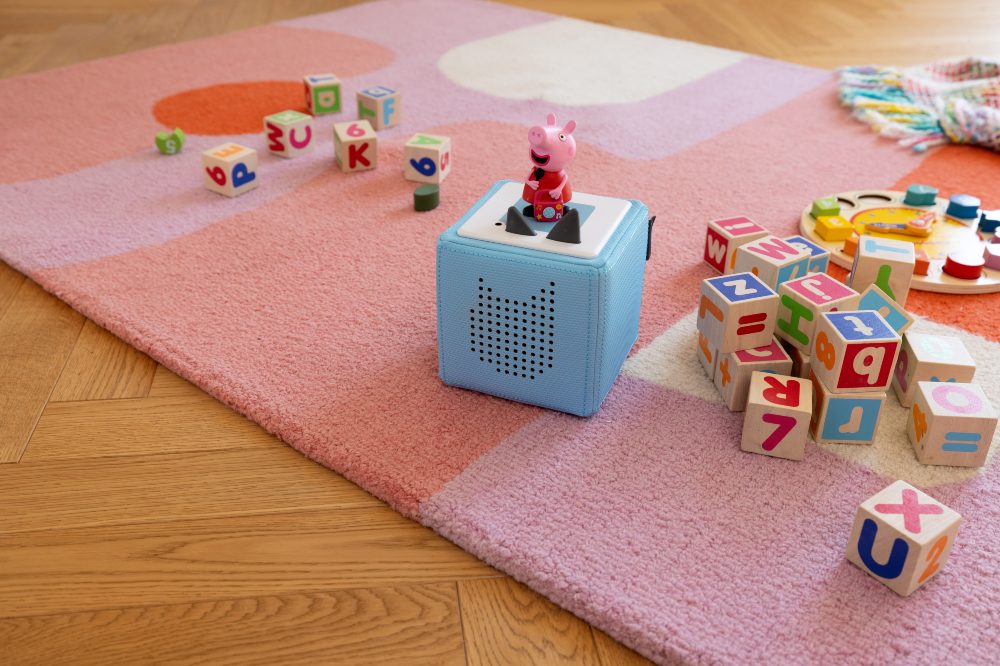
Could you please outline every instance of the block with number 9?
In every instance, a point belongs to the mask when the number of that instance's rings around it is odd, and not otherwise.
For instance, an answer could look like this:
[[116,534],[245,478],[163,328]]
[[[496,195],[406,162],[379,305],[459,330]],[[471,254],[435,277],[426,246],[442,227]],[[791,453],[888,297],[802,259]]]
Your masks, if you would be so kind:
[[450,137],[425,134],[416,134],[406,142],[404,154],[404,175],[406,179],[416,182],[439,184],[447,177],[451,169],[452,155],[451,141]]
[[811,357],[811,366],[816,375],[832,393],[884,391],[890,383],[901,344],[901,338],[877,311],[839,311],[819,313]]

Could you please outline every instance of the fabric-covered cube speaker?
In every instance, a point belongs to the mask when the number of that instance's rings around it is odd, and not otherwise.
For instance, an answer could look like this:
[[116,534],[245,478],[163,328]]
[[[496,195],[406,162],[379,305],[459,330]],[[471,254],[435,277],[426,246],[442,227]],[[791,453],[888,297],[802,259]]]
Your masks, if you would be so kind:
[[505,231],[505,220],[510,206],[523,207],[521,183],[502,181],[497,183],[456,223],[439,237],[437,251],[437,285],[439,376],[446,384],[583,416],[593,414],[602,404],[637,337],[650,225],[647,208],[643,203],[575,192],[570,206],[580,213],[580,243],[562,242],[546,237],[553,224],[530,220],[532,235]]

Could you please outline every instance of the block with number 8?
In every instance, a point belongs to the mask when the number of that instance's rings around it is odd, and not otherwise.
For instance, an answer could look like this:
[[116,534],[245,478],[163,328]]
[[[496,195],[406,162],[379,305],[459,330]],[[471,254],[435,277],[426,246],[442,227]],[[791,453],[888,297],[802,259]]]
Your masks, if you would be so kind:
[[451,141],[450,137],[425,134],[416,134],[407,141],[404,152],[404,175],[406,179],[416,182],[439,184],[447,177],[451,169]]
[[808,429],[812,404],[812,387],[808,380],[792,377],[759,372],[753,372],[751,379],[741,442],[741,450],[793,460],[802,460],[808,435]]
[[900,337],[877,311],[839,311],[820,314],[818,319],[810,365],[817,376],[832,393],[884,391],[890,383],[901,343]]

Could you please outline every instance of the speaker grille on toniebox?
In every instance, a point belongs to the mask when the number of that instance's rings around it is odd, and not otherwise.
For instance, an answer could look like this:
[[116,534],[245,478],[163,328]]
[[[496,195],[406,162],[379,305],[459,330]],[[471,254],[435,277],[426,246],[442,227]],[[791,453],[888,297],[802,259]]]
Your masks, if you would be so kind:
[[519,300],[494,291],[484,277],[479,277],[476,302],[470,309],[470,352],[478,357],[480,362],[493,368],[496,373],[527,380],[534,380],[553,368],[555,357],[555,324],[556,302],[555,281],[539,288],[537,293]]

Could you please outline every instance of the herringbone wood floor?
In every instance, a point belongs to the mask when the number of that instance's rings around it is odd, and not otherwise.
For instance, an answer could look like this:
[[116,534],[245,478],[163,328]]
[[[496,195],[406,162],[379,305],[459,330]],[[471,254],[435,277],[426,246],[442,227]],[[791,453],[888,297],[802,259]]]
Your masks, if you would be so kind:
[[[233,663],[532,663],[633,664],[642,660],[601,633],[421,527],[399,516],[337,475],[307,461],[246,420],[69,309],[15,271],[0,262],[0,462],[0,515],[0,663],[176,662]],[[710,3],[693,0],[513,0],[517,4],[615,25],[825,67],[861,62],[910,63],[967,54],[1000,56],[1000,4],[990,0],[814,0],[718,0]],[[159,44],[201,37],[351,4],[351,0],[90,0],[0,0],[0,76],[11,76]]]

